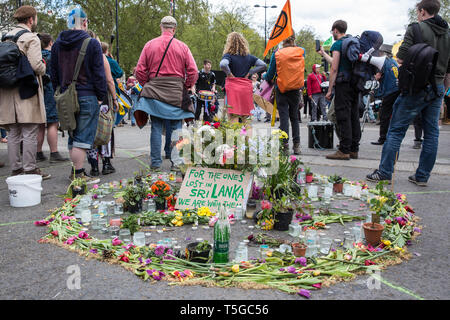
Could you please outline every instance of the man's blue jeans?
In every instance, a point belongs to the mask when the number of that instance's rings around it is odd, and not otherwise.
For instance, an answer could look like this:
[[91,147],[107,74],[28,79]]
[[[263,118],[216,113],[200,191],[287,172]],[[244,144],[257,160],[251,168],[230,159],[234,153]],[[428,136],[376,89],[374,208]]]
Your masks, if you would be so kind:
[[379,170],[386,179],[391,179],[393,171],[396,155],[405,136],[407,129],[414,118],[420,113],[422,117],[423,130],[424,134],[422,149],[420,156],[419,165],[416,171],[416,180],[422,182],[427,182],[435,163],[438,148],[439,128],[439,118],[441,105],[443,97],[444,85],[437,85],[439,97],[430,101],[426,100],[427,92],[431,98],[434,95],[430,86],[415,95],[400,95],[394,104],[392,117],[386,140],[383,147]]
[[151,158],[151,167],[161,167],[162,163],[161,151],[162,143],[162,135],[163,129],[167,121],[166,134],[166,140],[168,131],[172,132],[178,129],[181,129],[182,125],[182,120],[168,120],[157,117],[151,116],[151,137],[150,135],[151,150],[150,154]]

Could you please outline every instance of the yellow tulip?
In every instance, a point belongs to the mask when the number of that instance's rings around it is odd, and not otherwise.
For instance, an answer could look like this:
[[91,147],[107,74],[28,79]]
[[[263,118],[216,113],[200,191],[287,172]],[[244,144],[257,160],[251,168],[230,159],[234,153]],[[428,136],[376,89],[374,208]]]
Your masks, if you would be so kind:
[[233,265],[231,269],[234,273],[238,273],[239,271],[239,265],[235,264],[237,265]]
[[318,276],[322,273],[321,272],[316,270],[316,271],[313,272],[314,277],[315,276]]

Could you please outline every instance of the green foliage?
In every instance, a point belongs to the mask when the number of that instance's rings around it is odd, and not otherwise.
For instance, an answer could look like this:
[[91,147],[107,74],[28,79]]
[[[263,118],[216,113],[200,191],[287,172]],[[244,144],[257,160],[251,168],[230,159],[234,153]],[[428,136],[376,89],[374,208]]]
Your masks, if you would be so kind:
[[201,242],[196,246],[196,251],[199,252],[209,251],[211,248],[211,246],[207,240],[205,240]]
[[328,179],[329,182],[335,184],[339,184],[344,182],[344,179],[340,176],[336,174],[331,176]]
[[[296,44],[304,48],[305,50],[305,80],[312,71],[312,66],[315,64],[321,64],[322,58],[315,50],[315,40],[318,38],[311,27],[306,26],[296,33]],[[323,72],[323,67],[322,70]]]
[[129,229],[131,234],[133,235],[136,232],[140,230],[140,225],[139,227],[138,220],[139,216],[134,214],[132,214],[127,217],[123,218],[123,222],[121,226],[122,229]]
[[145,198],[147,194],[147,191],[145,187],[138,185],[128,185],[125,190],[123,197],[125,202],[124,203],[125,207],[133,206],[137,203]]

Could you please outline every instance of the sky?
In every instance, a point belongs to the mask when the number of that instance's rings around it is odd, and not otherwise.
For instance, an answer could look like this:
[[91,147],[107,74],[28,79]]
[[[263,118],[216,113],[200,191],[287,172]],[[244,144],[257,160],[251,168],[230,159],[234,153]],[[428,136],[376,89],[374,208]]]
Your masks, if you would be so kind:
[[[291,0],[291,12],[294,30],[297,31],[306,26],[311,27],[320,40],[324,41],[331,36],[330,32],[333,22],[340,19],[346,21],[348,25],[347,33],[355,36],[360,34],[366,30],[372,30],[379,31],[383,36],[385,44],[392,44],[402,39],[406,27],[408,23],[408,9],[414,7],[418,0]],[[254,8],[254,4],[264,5],[264,0],[209,0],[209,3],[215,8],[221,4],[229,5],[232,1],[241,5],[250,7],[254,13],[254,27],[264,26],[264,8]],[[276,5],[278,8],[267,8],[267,21],[276,19],[287,0],[265,0],[268,6]],[[273,26],[267,25],[267,32],[269,35]],[[264,34],[263,29],[261,29],[261,34]]]

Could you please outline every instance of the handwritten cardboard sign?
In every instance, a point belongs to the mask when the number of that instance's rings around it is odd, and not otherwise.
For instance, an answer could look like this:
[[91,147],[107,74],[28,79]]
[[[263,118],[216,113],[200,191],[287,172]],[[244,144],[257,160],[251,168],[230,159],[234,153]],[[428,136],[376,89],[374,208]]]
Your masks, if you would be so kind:
[[203,207],[209,207],[212,212],[218,212],[219,207],[224,206],[228,209],[233,209],[240,205],[245,209],[248,198],[250,193],[252,181],[252,177],[250,173],[243,173],[239,171],[217,169],[198,167],[191,167],[187,169],[178,197],[175,208],[178,209],[191,209]]

